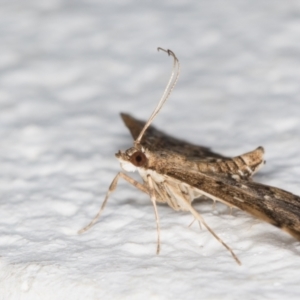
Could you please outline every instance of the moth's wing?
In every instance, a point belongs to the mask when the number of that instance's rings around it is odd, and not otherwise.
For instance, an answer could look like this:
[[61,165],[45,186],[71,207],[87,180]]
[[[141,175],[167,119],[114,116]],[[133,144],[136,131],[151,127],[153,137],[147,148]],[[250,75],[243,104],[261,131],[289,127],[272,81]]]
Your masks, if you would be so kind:
[[222,202],[230,206],[234,206],[284,230],[299,240],[300,240],[300,197],[286,191],[273,187],[246,180],[236,180],[228,176],[215,176],[193,171],[185,170],[178,168],[171,168],[166,173],[166,175],[185,183],[202,192],[205,196]]
[[[183,155],[186,161],[196,165],[199,171],[204,172],[208,165],[210,167],[213,173],[235,175],[244,179],[250,179],[260,168],[265,162],[263,157],[264,153],[264,149],[260,147],[250,152],[231,158],[222,156],[213,152],[208,148],[201,146],[197,146],[187,142],[172,137],[158,130],[151,125],[146,131],[141,142],[143,146],[152,152],[163,152],[166,154],[169,152],[175,154]],[[122,113],[121,116],[124,122],[129,129],[134,139],[136,139],[143,128],[145,123],[134,118],[127,114]]]
[[[183,140],[177,139],[169,135],[168,135],[152,126],[150,126],[146,131],[143,137],[142,136],[141,144],[149,150],[152,151],[159,151],[166,150],[186,156],[187,158],[190,157],[196,159],[202,159],[211,161],[217,158],[221,158],[226,159],[226,157],[220,154],[212,152],[208,147],[194,145]],[[128,114],[122,113],[121,112],[121,116],[125,124],[129,129],[134,140],[138,137],[139,134],[142,130],[145,124],[145,122],[134,118]]]

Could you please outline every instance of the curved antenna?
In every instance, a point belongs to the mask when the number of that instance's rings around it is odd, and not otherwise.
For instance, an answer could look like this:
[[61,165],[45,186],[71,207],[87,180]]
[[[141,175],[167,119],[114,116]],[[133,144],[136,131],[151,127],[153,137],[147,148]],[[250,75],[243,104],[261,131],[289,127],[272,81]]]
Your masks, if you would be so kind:
[[160,51],[160,50],[165,52],[170,56],[172,56],[174,60],[173,62],[173,66],[172,73],[162,96],[157,106],[146,123],[144,127],[137,138],[134,143],[139,144],[146,130],[150,125],[155,117],[158,113],[166,101],[168,99],[176,84],[177,83],[180,72],[180,66],[179,61],[176,56],[174,52],[168,49],[168,50],[158,47],[157,50]]

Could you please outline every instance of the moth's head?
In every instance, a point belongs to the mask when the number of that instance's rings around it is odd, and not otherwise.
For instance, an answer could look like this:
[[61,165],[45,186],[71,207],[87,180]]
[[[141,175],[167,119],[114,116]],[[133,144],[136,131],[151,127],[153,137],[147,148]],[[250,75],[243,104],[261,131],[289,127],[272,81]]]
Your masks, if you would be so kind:
[[115,154],[118,159],[120,162],[122,169],[123,169],[128,172],[132,172],[136,171],[136,169],[141,167],[143,168],[147,167],[148,161],[148,159],[145,153],[145,151],[143,147],[139,145],[135,145],[137,146],[128,149],[124,152],[120,151],[119,152]]

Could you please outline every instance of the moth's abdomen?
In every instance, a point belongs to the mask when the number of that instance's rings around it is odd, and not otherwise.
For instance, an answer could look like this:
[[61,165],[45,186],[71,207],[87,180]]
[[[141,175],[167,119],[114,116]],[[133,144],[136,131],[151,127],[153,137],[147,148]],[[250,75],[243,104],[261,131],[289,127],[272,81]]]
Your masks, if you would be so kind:
[[232,160],[237,167],[239,171],[243,173],[245,175],[242,177],[250,177],[254,174],[263,166],[265,162],[263,157],[264,153],[264,149],[263,147],[259,147],[253,151],[244,154],[240,156],[234,157]]
[[219,159],[215,162],[202,162],[198,163],[198,171],[205,173],[211,173],[215,175],[219,174],[227,176],[229,175],[235,179],[245,179],[250,178],[253,174],[257,172],[264,163],[263,157],[264,151],[263,147],[259,147],[253,151],[244,154],[230,159]]

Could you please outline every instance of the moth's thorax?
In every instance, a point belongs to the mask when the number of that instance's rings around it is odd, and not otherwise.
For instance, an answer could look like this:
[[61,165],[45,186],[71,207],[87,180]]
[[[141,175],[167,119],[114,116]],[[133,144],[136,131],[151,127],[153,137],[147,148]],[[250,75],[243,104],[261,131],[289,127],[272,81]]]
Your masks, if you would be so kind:
[[148,158],[148,168],[152,169],[157,171],[158,173],[163,174],[167,173],[168,170],[174,168],[180,168],[193,170],[197,170],[197,166],[195,162],[190,160],[185,156],[168,150],[167,148],[166,151],[159,151],[151,152],[146,150],[146,154]]

